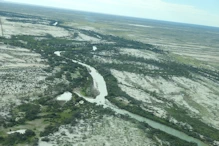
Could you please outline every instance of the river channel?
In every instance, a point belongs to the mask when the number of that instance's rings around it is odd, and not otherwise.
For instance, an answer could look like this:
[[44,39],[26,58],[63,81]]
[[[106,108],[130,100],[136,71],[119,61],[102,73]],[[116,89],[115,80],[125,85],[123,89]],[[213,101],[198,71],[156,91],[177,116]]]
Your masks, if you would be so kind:
[[[95,103],[99,105],[103,105],[104,108],[108,108],[112,109],[115,113],[123,115],[127,115],[134,119],[138,121],[147,123],[150,126],[156,129],[158,129],[164,132],[179,138],[188,142],[193,142],[197,144],[199,146],[208,146],[208,145],[199,140],[188,135],[180,131],[157,122],[141,116],[134,114],[122,109],[120,109],[114,106],[106,99],[105,98],[108,94],[107,90],[106,83],[103,77],[95,68],[91,66],[75,60],[71,60],[75,63],[77,63],[85,67],[89,70],[89,74],[92,76],[93,80],[94,87],[99,91],[99,95],[94,99],[88,98],[83,96],[78,93],[75,93],[86,100],[91,103]],[[61,52],[59,51],[54,52],[57,56],[61,56]]]

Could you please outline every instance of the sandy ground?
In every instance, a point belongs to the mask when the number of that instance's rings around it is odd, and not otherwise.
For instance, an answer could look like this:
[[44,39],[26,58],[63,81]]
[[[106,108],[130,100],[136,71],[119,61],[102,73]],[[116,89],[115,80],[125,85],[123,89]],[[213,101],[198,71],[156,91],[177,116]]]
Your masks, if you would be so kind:
[[79,41],[83,41],[96,42],[100,42],[100,39],[86,35],[82,33],[79,33],[79,36],[75,39]]
[[147,110],[154,109],[150,111],[159,117],[165,117],[165,110],[159,107],[159,103],[164,102],[160,99],[157,99],[144,92],[142,89],[146,89],[152,92],[156,92],[156,93],[169,101],[173,102],[177,104],[182,108],[188,111],[193,116],[197,117],[201,117],[202,121],[213,126],[219,130],[219,116],[217,110],[219,106],[217,90],[218,86],[214,85],[211,81],[208,80],[207,87],[205,82],[198,81],[194,81],[190,79],[182,77],[172,77],[172,80],[167,80],[161,77],[153,77],[145,76],[133,73],[119,71],[117,70],[111,70],[112,74],[116,77],[119,83],[119,87],[128,94],[132,97],[145,103],[153,105],[153,107],[147,106]]
[[71,36],[68,31],[67,31],[62,28],[58,28],[60,27],[46,25],[40,24],[20,23],[22,22],[11,22],[6,20],[6,17],[2,17],[2,21],[4,32],[5,37],[11,38],[10,37],[13,35],[37,35],[35,36],[50,34],[55,37],[67,37]]
[[97,49],[97,47],[95,46],[93,46],[93,51],[96,51]]
[[40,141],[39,146],[47,146],[58,145],[63,146],[68,144],[76,146],[81,146],[79,145],[88,146],[103,146],[101,145],[110,146],[125,146],[123,145],[130,146],[134,146],[132,145],[140,146],[144,145],[151,146],[156,145],[155,141],[153,141],[147,137],[147,135],[143,130],[138,128],[137,125],[128,121],[123,120],[119,118],[110,116],[105,116],[102,118],[94,118],[86,120],[87,121],[81,120],[76,126],[64,125],[59,128],[59,131],[47,137],[51,140],[50,141],[49,143]]
[[133,49],[127,48],[120,48],[119,50],[121,54],[124,54],[133,56],[146,59],[159,60],[158,56],[155,53],[143,50],[138,50],[138,48],[134,49],[133,47]]
[[[167,113],[163,107],[169,107],[170,103],[173,102],[180,106],[182,108],[186,110],[192,116],[199,118],[204,122],[218,129],[219,129],[219,115],[217,111],[219,107],[219,103],[218,101],[219,97],[219,93],[218,91],[219,85],[217,82],[213,82],[208,79],[204,77],[196,76],[201,79],[190,79],[183,77],[173,77],[168,80],[158,76],[159,77],[146,76],[139,74],[111,69],[111,73],[115,76],[119,83],[119,87],[129,95],[134,98],[143,102],[144,104],[144,109],[150,112],[159,117],[165,118]],[[141,57],[147,59],[151,59],[158,60],[161,58],[150,52],[134,49],[119,48],[121,54],[130,55],[137,57]],[[123,62],[109,58],[95,56],[94,59],[104,63],[113,63],[122,64]],[[137,64],[146,67],[144,68],[155,70],[159,68],[136,62],[132,62],[133,65]],[[147,90],[151,92],[154,92],[165,100],[158,98],[152,96],[143,90]],[[109,52],[101,52],[101,55],[113,55],[113,53],[108,51]],[[170,119],[173,123],[175,121]]]
[[0,90],[0,116],[4,117],[8,115],[9,111],[9,105],[14,104],[20,104],[20,97],[24,97],[28,96],[33,97],[38,94],[42,93],[47,87],[47,85],[43,84],[43,83],[45,79],[49,74],[42,70],[48,67],[45,63],[46,61],[42,59],[40,55],[36,53],[31,52],[28,50],[23,48],[7,46],[8,45],[0,45],[0,83],[1,81]]
[[20,129],[22,130],[13,131],[6,133],[8,134],[12,134],[17,132],[18,133],[23,134],[27,131],[24,129]]
[[166,112],[164,109],[154,106],[148,106],[151,105],[154,103],[163,103],[163,101],[159,99],[157,99],[144,91],[143,89],[146,89],[153,92],[153,91],[158,92],[160,91],[150,83],[149,84],[147,78],[145,78],[134,73],[124,72],[123,72],[116,70],[111,70],[111,72],[117,79],[119,83],[119,87],[125,92],[132,97],[138,100],[143,101],[145,105],[147,105],[145,109],[146,110],[153,113],[155,115],[159,117],[165,118],[166,116]]
[[68,92],[66,92],[62,94],[57,97],[57,100],[60,101],[70,101],[72,97],[72,93]]

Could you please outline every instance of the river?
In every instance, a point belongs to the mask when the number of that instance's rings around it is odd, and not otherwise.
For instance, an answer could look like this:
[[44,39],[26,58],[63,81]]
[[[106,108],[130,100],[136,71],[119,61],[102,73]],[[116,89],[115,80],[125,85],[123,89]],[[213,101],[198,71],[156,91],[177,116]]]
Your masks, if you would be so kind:
[[[120,109],[114,106],[106,99],[105,98],[108,94],[107,90],[106,83],[102,75],[94,68],[89,65],[83,63],[76,60],[71,60],[75,63],[77,63],[87,68],[88,68],[89,72],[93,79],[94,86],[99,92],[99,94],[95,99],[87,98],[83,96],[76,92],[76,94],[83,98],[89,102],[98,104],[99,105],[103,105],[103,107],[112,109],[115,113],[121,114],[124,115],[128,115],[132,118],[138,121],[147,123],[150,126],[156,129],[158,129],[164,132],[179,138],[188,142],[193,142],[198,144],[198,146],[208,146],[208,145],[199,140],[188,135],[180,131],[167,126],[163,124],[157,122],[138,115],[134,114],[122,109]],[[61,52],[59,51],[55,51],[57,52],[53,52],[58,56],[61,56]]]

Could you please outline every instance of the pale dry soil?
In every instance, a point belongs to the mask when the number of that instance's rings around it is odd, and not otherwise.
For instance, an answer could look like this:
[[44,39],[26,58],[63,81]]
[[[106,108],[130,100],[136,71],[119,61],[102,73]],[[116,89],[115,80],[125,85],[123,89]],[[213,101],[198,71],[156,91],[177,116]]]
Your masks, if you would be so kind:
[[[199,32],[195,30],[188,30],[188,28],[176,28],[168,26],[158,25],[153,26],[148,24],[126,23],[117,22],[113,22],[105,26],[98,27],[94,24],[90,25],[93,29],[95,28],[103,33],[115,35],[130,39],[131,40],[136,40],[144,43],[151,44],[157,46],[163,50],[166,50],[176,54],[179,54],[185,56],[192,57],[198,60],[203,62],[210,63],[215,66],[219,69],[218,65],[219,61],[218,56],[219,56],[217,39],[219,34],[218,35],[218,31],[208,31],[204,29]],[[200,36],[194,36],[197,32]]]
[[90,119],[84,120],[80,120],[79,123],[74,126],[68,125],[64,125],[60,127],[58,132],[55,133],[48,136],[50,140],[50,142],[45,142],[41,141],[39,142],[39,146],[48,146],[57,145],[62,146],[66,145],[77,146],[91,146],[89,145],[96,146],[100,146],[104,145],[109,146],[125,146],[123,145],[130,146],[134,146],[132,145],[141,146],[152,146],[156,145],[156,141],[154,141],[150,138],[148,138],[147,134],[143,130],[138,128],[134,123],[112,116],[103,116],[103,118],[94,117]]
[[20,104],[22,98],[26,98],[26,97],[30,99],[35,97],[40,94],[42,94],[47,87],[47,86],[44,82],[45,78],[49,76],[51,74],[49,74],[42,69],[47,69],[48,65],[46,65],[46,60],[45,60],[41,58],[40,54],[34,53],[26,49],[17,47],[13,47],[8,45],[1,44],[0,47],[0,83],[1,81],[0,90],[0,116],[4,116],[2,117],[8,116],[10,108],[9,109],[10,105],[15,104],[15,105]]
[[149,59],[155,60],[159,60],[159,56],[157,54],[150,51],[142,50],[140,50],[132,48],[119,48],[120,53],[123,55],[126,54],[124,55],[129,55],[140,58]]
[[[219,116],[218,112],[219,106],[219,91],[218,93],[219,84],[206,78],[195,75],[197,77],[193,79],[182,77],[177,77],[173,76],[168,79],[166,79],[160,76],[155,77],[151,76],[147,76],[140,74],[116,70],[111,68],[111,73],[115,76],[119,83],[119,87],[129,95],[134,98],[142,102],[142,108],[145,110],[150,112],[159,117],[164,118],[168,118],[169,121],[186,127],[191,130],[193,128],[186,123],[183,123],[177,120],[170,116],[166,110],[166,108],[172,108],[172,103],[176,104],[181,108],[187,111],[190,116],[198,118],[202,121],[209,125],[213,126],[215,128],[219,129]],[[145,51],[130,49],[121,49],[120,53],[125,54],[131,55],[137,57],[144,57],[145,59],[149,59],[160,60],[159,56],[153,55],[153,53],[147,55]],[[94,60],[100,61],[104,63],[111,63],[115,62],[122,65],[122,62],[113,59],[94,56]],[[156,93],[160,97],[158,98],[152,96],[144,90]],[[107,53],[101,52],[102,55]],[[157,67],[152,67],[154,70]],[[151,67],[148,67],[149,70]],[[121,99],[121,97],[117,97]]]
[[30,23],[14,22],[9,21],[5,20],[9,17],[2,17],[2,21],[4,32],[4,36],[8,38],[9,38],[13,35],[28,35],[43,36],[47,34],[49,34],[55,37],[70,37],[71,35],[68,31],[62,28],[54,26],[50,26],[45,24],[32,24]]
[[100,42],[100,39],[86,35],[82,33],[79,33],[79,35],[75,40],[79,41],[83,41],[96,42]]

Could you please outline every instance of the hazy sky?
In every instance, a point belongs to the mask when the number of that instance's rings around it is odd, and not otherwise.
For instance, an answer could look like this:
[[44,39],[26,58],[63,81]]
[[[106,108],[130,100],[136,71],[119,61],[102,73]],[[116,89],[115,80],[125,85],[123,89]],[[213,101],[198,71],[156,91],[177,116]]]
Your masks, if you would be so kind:
[[120,15],[139,17],[153,19],[172,21],[178,22],[198,24],[213,26],[219,27],[219,0],[4,0],[9,1],[23,3],[39,5],[47,6],[64,8],[77,10],[97,12],[104,13]]

